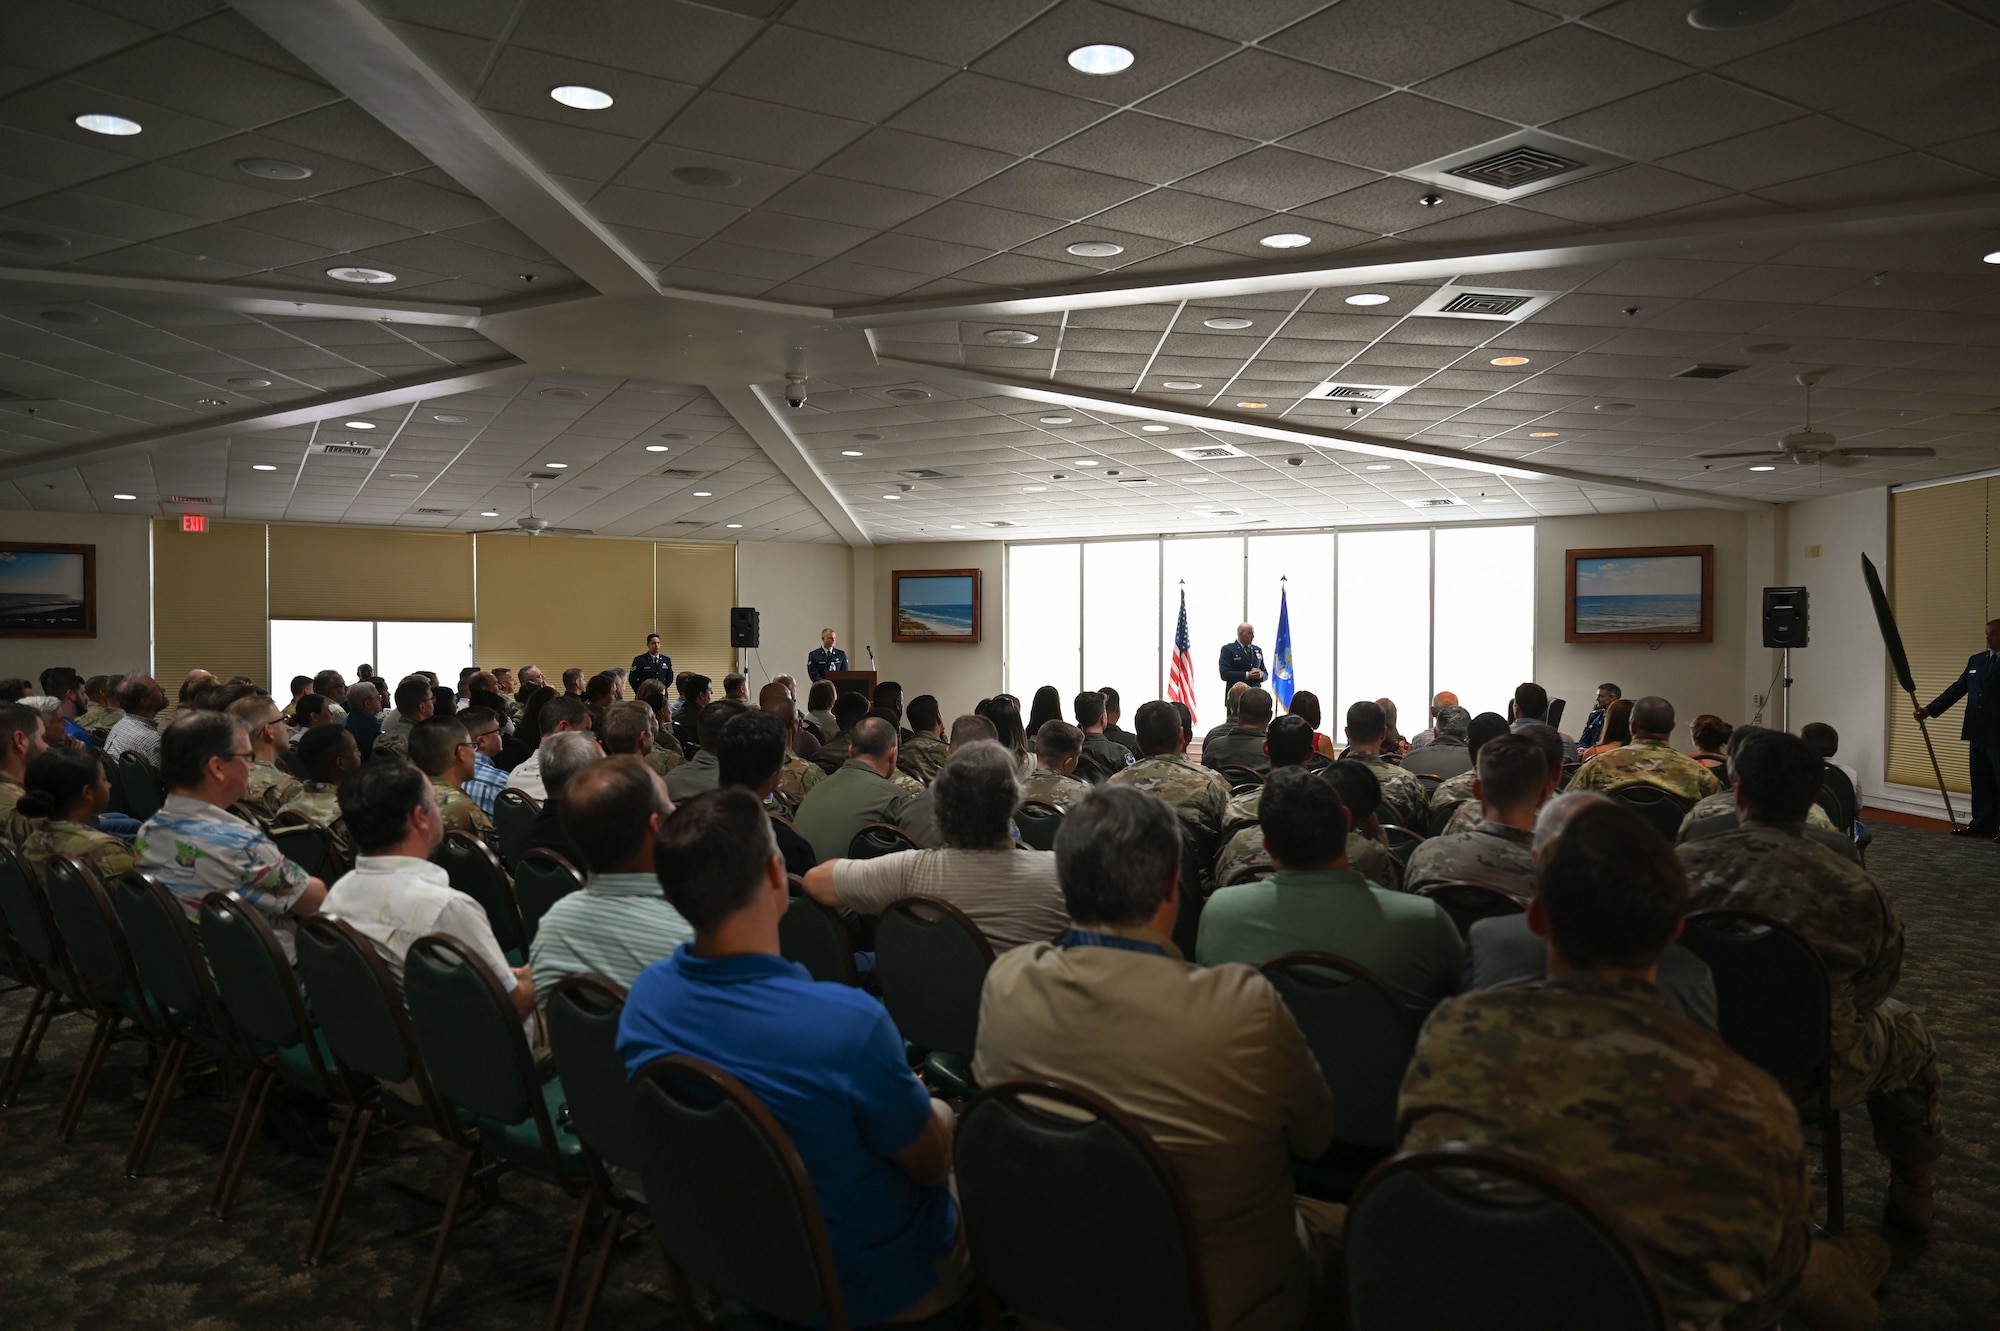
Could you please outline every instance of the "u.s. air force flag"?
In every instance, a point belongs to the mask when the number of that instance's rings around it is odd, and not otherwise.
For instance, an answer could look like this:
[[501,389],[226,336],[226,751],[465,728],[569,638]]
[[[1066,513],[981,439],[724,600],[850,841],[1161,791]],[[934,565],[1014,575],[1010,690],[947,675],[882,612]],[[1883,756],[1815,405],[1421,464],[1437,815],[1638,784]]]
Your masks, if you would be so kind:
[[1272,678],[1273,690],[1280,706],[1289,712],[1295,688],[1292,647],[1286,590],[1281,584],[1281,605],[1272,663]]

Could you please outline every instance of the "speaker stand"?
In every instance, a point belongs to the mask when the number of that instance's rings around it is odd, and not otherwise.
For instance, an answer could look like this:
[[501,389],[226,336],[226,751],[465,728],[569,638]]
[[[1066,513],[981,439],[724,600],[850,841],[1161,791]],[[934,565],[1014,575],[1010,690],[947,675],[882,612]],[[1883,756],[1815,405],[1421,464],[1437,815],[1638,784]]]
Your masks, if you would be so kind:
[[1780,729],[1789,733],[1789,691],[1793,681],[1790,675],[1790,647],[1781,648],[1781,703],[1780,712],[1781,724]]

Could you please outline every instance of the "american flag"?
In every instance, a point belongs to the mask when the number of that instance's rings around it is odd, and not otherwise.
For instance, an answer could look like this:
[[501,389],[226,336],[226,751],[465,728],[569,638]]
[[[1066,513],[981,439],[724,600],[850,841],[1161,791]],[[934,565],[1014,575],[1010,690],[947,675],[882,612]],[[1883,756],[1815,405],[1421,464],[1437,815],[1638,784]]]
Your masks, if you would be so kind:
[[1184,703],[1189,709],[1191,724],[1195,714],[1195,695],[1184,586],[1180,594],[1180,606],[1168,687],[1169,700]]

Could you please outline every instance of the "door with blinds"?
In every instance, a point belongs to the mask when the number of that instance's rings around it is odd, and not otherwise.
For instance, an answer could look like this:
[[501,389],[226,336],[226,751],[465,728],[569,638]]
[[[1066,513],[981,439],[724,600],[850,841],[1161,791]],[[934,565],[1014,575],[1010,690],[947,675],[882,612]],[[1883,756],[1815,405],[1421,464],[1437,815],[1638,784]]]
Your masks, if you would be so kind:
[[[1908,655],[1920,703],[1928,703],[1956,679],[1970,656],[1983,649],[1983,625],[2000,615],[2000,544],[1994,528],[2000,523],[2000,477],[1979,479],[1891,492],[1890,502],[1891,546],[1890,593]],[[1888,779],[1892,782],[1922,787],[1935,785],[1929,757],[1906,697],[1891,675],[1889,681]],[[1929,727],[1948,790],[1970,792],[1968,748],[1958,740],[1964,705],[1963,701]]]

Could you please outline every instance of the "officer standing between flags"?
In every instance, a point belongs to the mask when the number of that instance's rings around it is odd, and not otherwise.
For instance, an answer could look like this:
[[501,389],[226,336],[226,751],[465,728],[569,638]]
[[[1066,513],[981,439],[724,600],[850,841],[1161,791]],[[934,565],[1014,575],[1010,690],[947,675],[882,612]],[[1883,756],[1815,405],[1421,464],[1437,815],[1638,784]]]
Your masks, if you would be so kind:
[[1219,673],[1226,687],[1240,682],[1260,688],[1268,677],[1262,648],[1254,643],[1255,630],[1252,624],[1246,622],[1239,625],[1236,640],[1222,646],[1219,661]]

